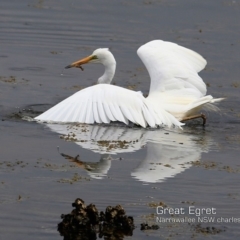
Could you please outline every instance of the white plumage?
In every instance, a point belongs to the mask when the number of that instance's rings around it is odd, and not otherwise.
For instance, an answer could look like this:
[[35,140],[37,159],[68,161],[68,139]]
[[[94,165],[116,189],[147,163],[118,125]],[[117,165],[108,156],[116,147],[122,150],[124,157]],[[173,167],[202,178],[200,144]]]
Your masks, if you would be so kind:
[[143,127],[174,126],[180,127],[184,124],[179,121],[194,114],[200,110],[203,105],[216,102],[223,99],[213,99],[211,95],[206,96],[206,85],[198,74],[206,65],[206,60],[194,51],[187,49],[176,44],[159,40],[154,40],[140,47],[137,52],[147,69],[151,79],[149,95],[146,99],[141,93],[129,90],[118,86],[110,85],[115,72],[116,64],[114,57],[109,50],[105,48],[96,50],[89,56],[73,63],[65,68],[76,67],[81,68],[81,65],[88,63],[100,63],[104,65],[105,71],[103,75],[98,80],[98,84],[94,86],[86,88],[74,94],[53,107],[34,119],[41,121],[66,123],[67,122],[77,122],[90,124],[97,123],[109,123],[112,121],[119,121],[129,125],[129,121]]
[[130,120],[131,122],[144,127],[148,126],[155,127],[163,124],[171,126],[173,124],[178,125],[179,122],[170,114],[165,111],[160,109],[157,113],[142,95],[141,93],[126,89],[117,86],[104,84],[99,84],[94,86],[84,89],[74,94],[53,107],[36,118],[38,120],[50,122],[76,122],[92,124],[95,123],[110,123],[110,121],[119,121],[128,124]]

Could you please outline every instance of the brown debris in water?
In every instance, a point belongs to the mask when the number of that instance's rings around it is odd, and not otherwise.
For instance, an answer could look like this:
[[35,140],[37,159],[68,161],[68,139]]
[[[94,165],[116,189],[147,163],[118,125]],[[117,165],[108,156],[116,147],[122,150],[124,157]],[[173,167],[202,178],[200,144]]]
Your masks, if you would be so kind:
[[98,143],[97,144],[102,147],[106,147],[106,150],[109,151],[113,149],[118,149],[118,148],[122,149],[126,149],[128,148],[130,143],[134,143],[139,141],[138,140],[134,141],[125,141],[127,140],[122,141],[118,140],[119,141],[110,141],[104,140],[100,140],[96,142]]
[[99,238],[105,237],[103,239],[122,239],[126,236],[132,236],[134,228],[134,221],[133,217],[125,215],[125,211],[121,205],[118,205],[114,207],[110,206],[106,208],[105,212],[101,211],[100,214],[97,208],[94,204],[89,204],[87,207],[85,203],[81,198],[77,198],[72,205],[75,208],[68,214],[62,214],[61,217],[63,220],[58,225],[58,230],[63,237],[64,235],[64,239],[97,239],[97,234]]
[[229,173],[240,173],[240,168],[238,167],[232,167],[228,165],[224,165],[221,163],[210,161],[202,161],[196,160],[198,161],[194,161],[188,162],[191,164],[196,167],[202,167],[207,170],[211,170],[215,169],[221,171],[225,171]]
[[219,233],[227,231],[226,230],[226,228],[225,227],[221,228],[206,226],[207,227],[203,227],[200,223],[192,226],[195,232],[197,233],[201,233],[205,235],[209,234],[214,235]]
[[20,79],[16,80],[18,79],[14,76],[10,76],[8,77],[4,76],[0,76],[0,82],[2,82],[12,84],[20,84],[18,83],[23,84],[28,82],[30,81],[24,78],[22,78],[19,80]]
[[151,226],[146,223],[141,223],[141,228],[139,229],[143,231],[146,230],[158,230],[159,228],[159,226],[155,224],[151,225]]
[[161,201],[159,202],[152,202],[148,203],[148,206],[152,208],[155,208],[160,206],[164,208],[165,208],[169,207],[163,202]]
[[1,76],[0,77],[0,81],[8,83],[16,83],[16,77],[14,76],[7,77]]

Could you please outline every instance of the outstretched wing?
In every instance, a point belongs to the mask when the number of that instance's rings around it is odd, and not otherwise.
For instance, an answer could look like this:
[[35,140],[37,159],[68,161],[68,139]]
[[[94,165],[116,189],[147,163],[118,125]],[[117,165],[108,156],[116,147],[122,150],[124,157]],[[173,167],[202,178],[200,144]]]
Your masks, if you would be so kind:
[[157,91],[163,92],[171,90],[185,89],[189,89],[199,93],[199,97],[206,95],[206,85],[198,74],[206,65],[207,63],[205,59],[197,53],[189,49],[180,46],[174,43],[169,42],[165,42],[161,40],[154,40],[143,45],[138,49],[137,53],[140,58],[146,67],[149,73],[151,79],[151,83],[149,95]]
[[141,93],[115,86],[106,84],[100,84],[86,88],[74,94],[53,107],[34,119],[41,121],[52,122],[76,122],[92,124],[93,123],[110,123],[110,121],[119,121],[128,124],[130,120],[131,122],[144,127],[148,126],[155,127],[162,125],[173,126],[171,125],[179,126],[183,125],[174,117],[164,110],[159,109],[156,111],[146,100]]

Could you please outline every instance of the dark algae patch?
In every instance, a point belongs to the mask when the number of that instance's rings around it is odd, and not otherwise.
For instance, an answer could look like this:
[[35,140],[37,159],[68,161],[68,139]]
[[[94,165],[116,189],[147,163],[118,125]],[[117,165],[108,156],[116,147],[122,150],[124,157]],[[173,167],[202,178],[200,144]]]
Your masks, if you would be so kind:
[[221,229],[221,227],[207,226],[203,226],[200,224],[195,224],[197,225],[192,225],[192,229],[197,233],[200,233],[206,235],[213,235],[218,234],[222,232],[225,232],[226,231],[226,227],[222,227]]
[[125,211],[121,205],[118,205],[114,207],[108,206],[104,213],[103,211],[99,212],[97,208],[94,204],[85,205],[85,203],[82,199],[78,198],[71,204],[74,209],[68,214],[61,214],[62,221],[58,225],[58,230],[61,236],[64,236],[64,239],[80,239],[97,239],[97,237],[111,240],[112,239],[122,239],[126,236],[132,236],[134,228],[134,221],[133,217],[126,215]]
[[229,173],[240,173],[240,168],[238,167],[232,167],[228,165],[225,165],[225,164],[212,161],[193,161],[189,163],[196,167],[201,167],[207,170],[213,170],[215,169],[221,171],[225,171]]
[[159,226],[155,224],[156,225],[152,224],[154,225],[150,225],[147,223],[141,223],[141,228],[139,228],[143,231],[144,230],[158,230],[159,228]]

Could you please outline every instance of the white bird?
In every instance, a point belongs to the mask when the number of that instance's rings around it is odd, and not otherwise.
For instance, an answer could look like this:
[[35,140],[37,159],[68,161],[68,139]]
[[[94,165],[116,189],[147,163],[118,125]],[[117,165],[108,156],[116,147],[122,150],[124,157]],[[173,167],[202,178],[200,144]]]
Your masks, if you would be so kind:
[[145,127],[149,126],[154,128],[160,126],[166,126],[170,127],[175,126],[180,127],[185,124],[179,122],[198,117],[205,117],[202,115],[195,115],[203,106],[207,106],[212,109],[216,109],[211,103],[220,102],[223,98],[215,99],[210,95],[206,95],[206,85],[198,74],[206,65],[206,60],[197,53],[193,51],[173,43],[160,40],[155,40],[142,45],[136,52],[146,67],[151,79],[149,95],[146,99],[141,92],[137,92],[113,85],[110,85],[115,74],[116,64],[115,58],[107,48],[101,48],[96,50],[89,56],[70,64],[66,68],[76,67],[81,69],[83,64],[92,63],[100,63],[104,65],[105,69],[104,73],[98,80],[98,84],[94,86],[88,87],[74,94],[35,118],[37,121],[66,123],[67,122],[75,122],[91,124],[95,123],[109,123],[112,121],[119,121],[128,125],[130,122]]

